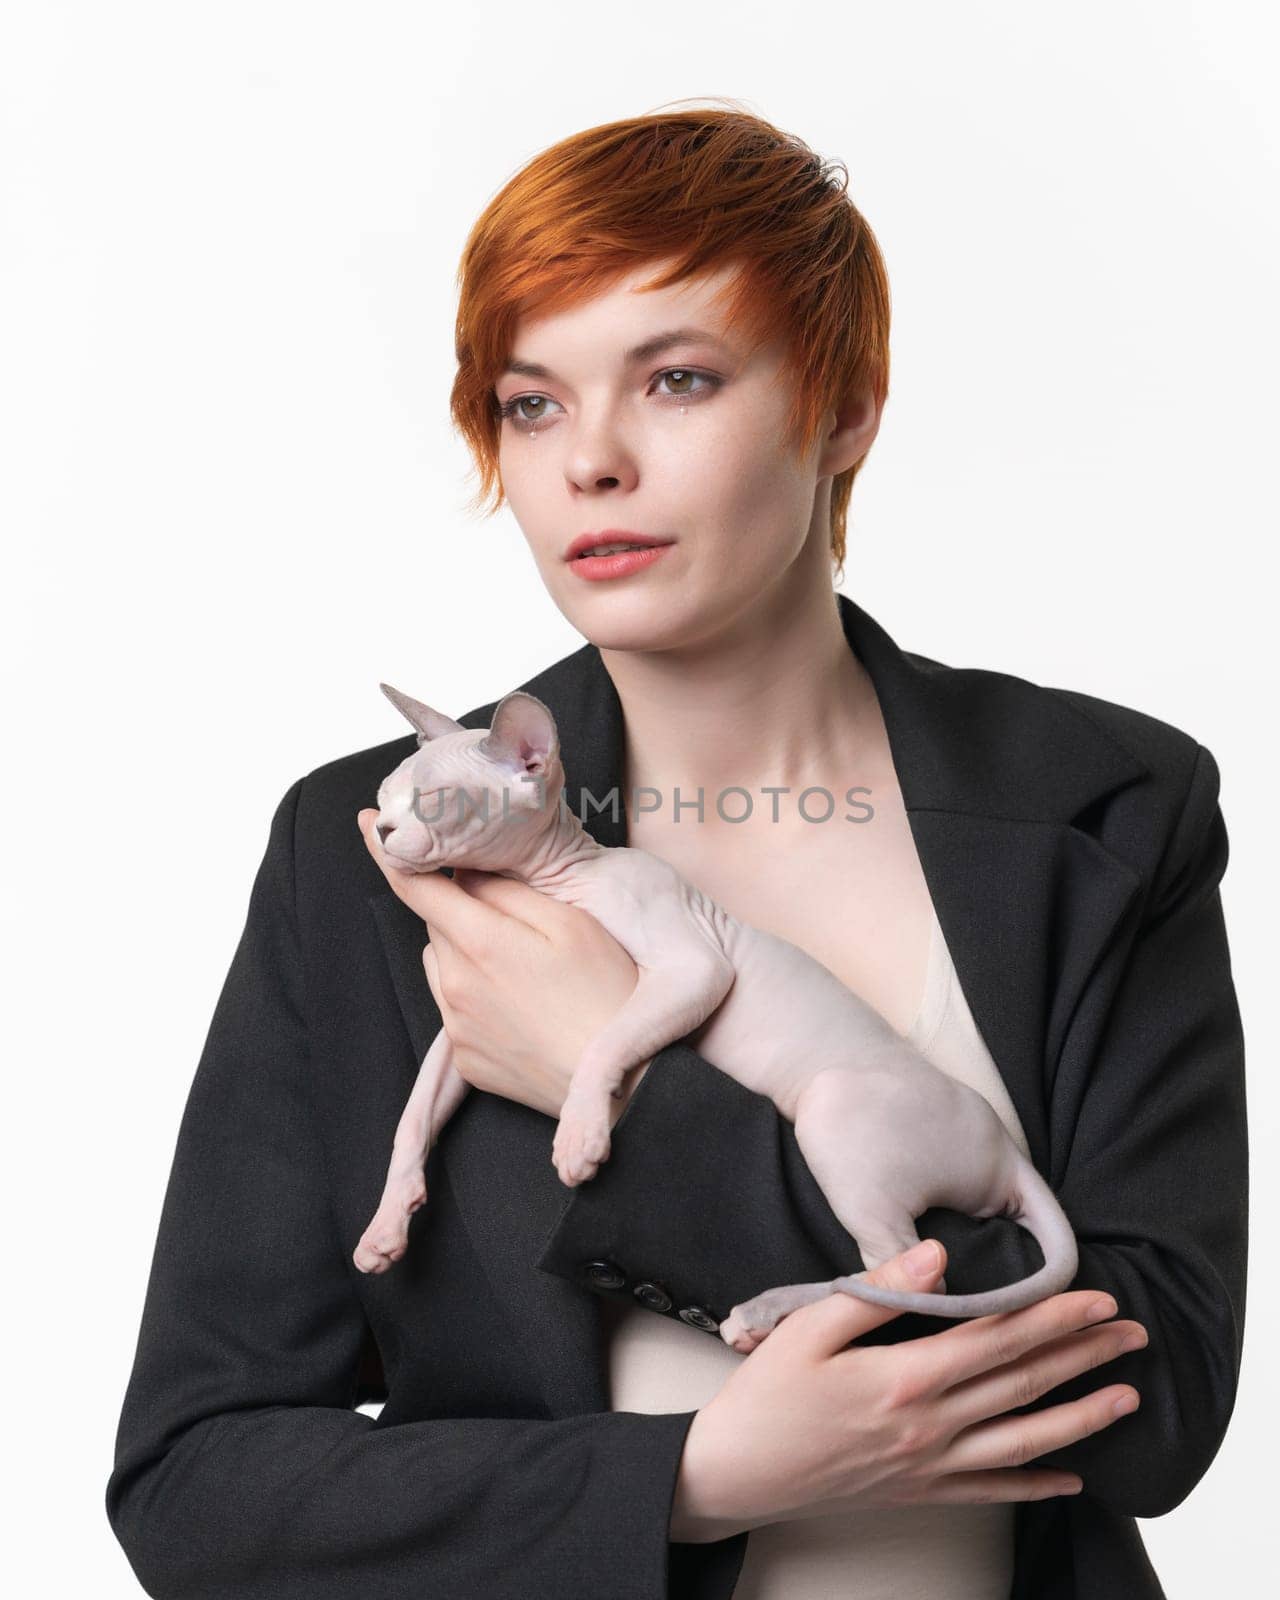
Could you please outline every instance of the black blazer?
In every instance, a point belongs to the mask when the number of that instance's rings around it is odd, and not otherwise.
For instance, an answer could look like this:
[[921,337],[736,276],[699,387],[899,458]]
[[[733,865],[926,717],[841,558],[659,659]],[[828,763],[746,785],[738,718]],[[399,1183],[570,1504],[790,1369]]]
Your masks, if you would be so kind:
[[[414,746],[411,734],[312,770],[282,797],[181,1123],[105,1500],[110,1524],[148,1594],[275,1600],[423,1600],[423,1596],[727,1600],[750,1535],[706,1545],[668,1544],[669,1509],[691,1413],[610,1412],[599,1320],[601,1296],[628,1297],[708,1338],[732,1306],[766,1288],[862,1269],[856,1245],[834,1217],[777,1109],[678,1042],[660,1052],[615,1127],[611,1157],[592,1182],[566,1190],[551,1163],[553,1120],[518,1103],[472,1090],[430,1154],[428,1206],[414,1218],[408,1256],[383,1277],[358,1274],[351,1253],[378,1202],[397,1120],[439,1019],[421,964],[425,925],[388,890],[354,823],[382,778]],[[967,1001],[1008,1087],[1037,1165],[1055,1188],[1080,1240],[1079,1286],[1105,1290],[1150,1332],[1149,1347],[1050,1392],[1032,1410],[1126,1380],[1142,1393],[1138,1412],[1043,1460],[1080,1473],[1083,1495],[1017,1505],[1015,1600],[1141,1600],[1162,1595],[1133,1520],[1170,1512],[1200,1480],[1220,1446],[1236,1397],[1246,1290],[1247,1137],[1243,1043],[1218,888],[1228,854],[1214,757],[1184,732],[1134,710],[989,670],[957,669],[902,650],[863,609],[841,596],[842,624],[877,689],[918,853]],[[569,800],[601,843],[625,844],[625,815],[592,808],[622,784],[622,710],[595,646],[586,644],[523,685],[551,706],[560,729]],[[953,1293],[1011,1283],[1042,1264],[1035,1242],[1008,1218],[979,1221],[936,1209],[918,1227],[946,1242]],[[904,1314],[866,1339],[890,1343],[955,1324]],[[459,720],[487,728],[496,701]],[[875,937],[851,905],[851,937]],[[353,1407],[386,1395],[376,1421]]]

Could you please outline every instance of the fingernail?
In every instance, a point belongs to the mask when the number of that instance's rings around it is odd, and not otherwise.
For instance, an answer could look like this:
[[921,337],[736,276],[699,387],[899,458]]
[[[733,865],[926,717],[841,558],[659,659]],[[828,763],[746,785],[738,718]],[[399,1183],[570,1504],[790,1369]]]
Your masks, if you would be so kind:
[[940,1260],[939,1248],[935,1241],[926,1240],[910,1250],[903,1260],[911,1275],[922,1278],[928,1277],[935,1272]]

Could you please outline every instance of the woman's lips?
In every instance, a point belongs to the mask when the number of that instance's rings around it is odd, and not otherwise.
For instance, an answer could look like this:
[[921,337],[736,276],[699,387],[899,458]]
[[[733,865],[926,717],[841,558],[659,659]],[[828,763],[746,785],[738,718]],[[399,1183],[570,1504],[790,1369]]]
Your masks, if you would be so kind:
[[568,563],[570,569],[589,581],[601,581],[625,576],[653,565],[671,547],[669,543],[607,555],[586,555],[575,558]]

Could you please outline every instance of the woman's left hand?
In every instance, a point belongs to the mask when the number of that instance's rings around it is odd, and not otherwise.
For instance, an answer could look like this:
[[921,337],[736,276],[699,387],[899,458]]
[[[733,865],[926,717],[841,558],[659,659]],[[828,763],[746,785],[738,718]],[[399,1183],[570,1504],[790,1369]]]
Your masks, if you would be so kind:
[[[382,851],[372,826],[378,811],[367,807],[356,818],[366,844],[396,895],[426,922],[430,941],[423,956],[425,974],[453,1048],[453,1066],[470,1086],[520,1102],[558,1119],[575,1066],[589,1041],[611,1020],[633,991],[639,974],[629,954],[592,915],[510,877],[458,868],[452,881],[439,873],[413,873],[396,868]],[[612,1127],[648,1063],[624,1079],[623,1096],[612,1101]]]

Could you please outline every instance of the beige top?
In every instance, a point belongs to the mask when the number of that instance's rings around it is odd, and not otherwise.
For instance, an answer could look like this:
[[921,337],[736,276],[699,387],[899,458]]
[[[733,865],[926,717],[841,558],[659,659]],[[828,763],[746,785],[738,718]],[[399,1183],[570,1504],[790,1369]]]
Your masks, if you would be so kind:
[[[926,1505],[846,1513],[766,1525],[752,1530],[733,1600],[1006,1600],[1012,1584],[1015,1503]],[[612,1410],[651,1413],[694,1411],[710,1401],[743,1357],[720,1340],[673,1318],[657,1316],[637,1304],[604,1301],[605,1346]],[[989,1101],[1024,1154],[1030,1155],[1018,1116],[967,1005],[935,912],[924,989],[916,1018],[906,1037],[937,1067],[974,1088]]]

